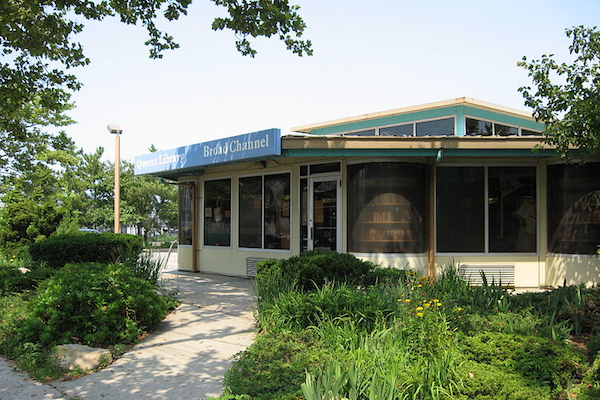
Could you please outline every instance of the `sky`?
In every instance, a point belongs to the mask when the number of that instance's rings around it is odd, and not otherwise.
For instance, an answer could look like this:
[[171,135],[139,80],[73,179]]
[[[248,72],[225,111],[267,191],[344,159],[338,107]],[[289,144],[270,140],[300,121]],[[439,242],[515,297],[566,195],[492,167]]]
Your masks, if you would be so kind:
[[83,46],[92,64],[72,71],[85,86],[72,97],[77,107],[69,114],[77,123],[63,129],[88,154],[104,146],[106,159],[114,160],[115,138],[106,129],[108,123],[122,126],[121,159],[132,161],[135,156],[146,154],[151,144],[161,150],[272,128],[280,128],[284,134],[299,126],[362,114],[463,97],[468,97],[527,111],[518,88],[532,83],[525,70],[516,65],[523,56],[537,60],[544,54],[553,54],[562,62],[570,59],[565,28],[581,25],[591,27],[600,25],[600,0],[296,0],[289,1],[300,6],[299,12],[307,25],[303,38],[313,41],[314,56],[293,56],[277,38],[255,40],[253,44],[258,53],[255,58],[244,57],[235,50],[235,35],[228,31],[212,31],[210,27],[214,17],[224,15],[224,11],[208,0],[195,0],[186,17],[174,22],[159,24],[159,28],[170,33],[180,45],[180,49],[165,52],[163,59],[151,61],[145,42],[147,36],[143,27],[127,26],[114,19],[86,23],[84,31],[75,37]]

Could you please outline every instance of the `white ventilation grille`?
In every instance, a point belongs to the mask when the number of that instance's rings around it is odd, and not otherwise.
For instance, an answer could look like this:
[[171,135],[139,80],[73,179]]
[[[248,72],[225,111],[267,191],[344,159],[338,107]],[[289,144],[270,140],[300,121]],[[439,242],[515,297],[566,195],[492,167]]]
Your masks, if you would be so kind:
[[488,285],[494,284],[506,287],[514,288],[515,282],[515,264],[491,265],[460,264],[458,270],[459,276],[467,281],[470,285],[477,286],[482,286],[484,283],[484,276]]
[[267,259],[268,258],[252,257],[247,257],[246,260],[246,273],[248,277],[255,277],[256,275],[256,264],[260,261]]

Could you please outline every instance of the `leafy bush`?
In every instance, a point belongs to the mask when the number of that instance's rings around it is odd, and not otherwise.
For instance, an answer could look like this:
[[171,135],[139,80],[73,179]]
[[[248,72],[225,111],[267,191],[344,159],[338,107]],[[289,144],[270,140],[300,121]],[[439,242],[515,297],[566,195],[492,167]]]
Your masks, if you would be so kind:
[[568,383],[581,378],[580,366],[584,361],[582,355],[569,346],[557,344],[549,339],[533,336],[526,336],[493,332],[483,332],[470,337],[465,337],[462,342],[464,352],[468,358],[474,361],[512,370],[540,385],[548,385],[551,389],[564,388]]
[[0,262],[0,296],[12,293],[19,293],[33,289],[42,281],[49,277],[54,271],[43,266],[22,267],[26,264],[11,259],[9,262]]
[[304,382],[305,372],[317,369],[321,366],[323,361],[319,358],[320,353],[313,335],[309,332],[304,332],[275,335],[260,335],[248,349],[236,355],[233,366],[225,375],[224,381],[229,395],[247,395],[256,400],[279,399],[297,399],[300,392],[300,385]]
[[300,289],[308,291],[318,288],[329,282],[346,283],[352,285],[359,285],[364,284],[367,276],[375,267],[373,263],[360,260],[350,254],[330,252],[328,253],[306,252],[292,258],[281,260],[271,260],[257,264],[257,281],[258,285],[269,279],[269,275],[280,274],[283,279],[289,282],[296,282]]
[[517,373],[507,371],[499,367],[471,361],[467,361],[458,368],[462,383],[461,394],[466,395],[470,399],[501,400],[550,400],[551,397],[549,388],[533,384]]
[[136,261],[143,248],[143,242],[141,238],[133,235],[106,233],[99,234],[82,232],[74,234],[55,235],[30,245],[29,250],[33,261],[37,263],[43,263],[52,268],[61,268],[69,263],[85,263],[89,262],[108,263],[122,262],[131,259]]
[[8,338],[2,345],[1,349],[6,352],[19,347],[21,343],[36,343],[46,350],[57,344],[77,342],[93,346],[107,346],[119,343],[134,343],[139,336],[160,322],[173,304],[156,293],[151,284],[133,276],[132,272],[122,265],[78,264],[70,264],[57,272],[39,287],[36,295],[30,300],[28,317],[17,325],[13,336]]

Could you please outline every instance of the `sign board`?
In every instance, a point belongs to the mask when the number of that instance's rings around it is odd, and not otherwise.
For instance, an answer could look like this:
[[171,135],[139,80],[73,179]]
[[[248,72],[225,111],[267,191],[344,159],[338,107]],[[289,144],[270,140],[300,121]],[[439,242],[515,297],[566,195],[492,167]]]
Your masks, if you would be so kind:
[[270,156],[281,155],[281,132],[278,128],[261,131],[181,147],[173,149],[151,153],[134,158],[135,169],[135,175],[140,175],[187,169],[225,163],[256,159]]

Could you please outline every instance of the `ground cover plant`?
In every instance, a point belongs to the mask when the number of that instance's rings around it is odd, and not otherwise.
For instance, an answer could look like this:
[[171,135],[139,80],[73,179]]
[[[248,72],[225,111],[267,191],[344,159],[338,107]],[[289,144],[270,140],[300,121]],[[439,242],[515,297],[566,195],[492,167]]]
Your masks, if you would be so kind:
[[[391,400],[404,399],[558,400],[573,398],[588,400],[600,398],[600,325],[598,321],[599,288],[565,287],[540,293],[514,294],[498,285],[487,284],[482,287],[472,287],[462,280],[451,265],[435,281],[411,271],[381,269],[345,254],[316,254],[312,253],[281,261],[267,261],[259,265],[256,278],[258,335],[254,344],[236,356],[232,367],[225,376],[225,391],[221,399]],[[348,265],[352,265],[353,274],[347,274]]]
[[159,323],[177,303],[173,297],[161,290],[158,279],[161,263],[146,255],[134,260],[130,258],[122,263],[86,263],[68,264],[61,268],[49,268],[26,257],[26,252],[0,262],[0,275],[2,279],[0,289],[0,354],[15,361],[19,368],[39,380],[52,379],[62,376],[66,371],[60,368],[52,353],[54,347],[61,344],[75,343],[110,349],[113,356],[118,356]]

